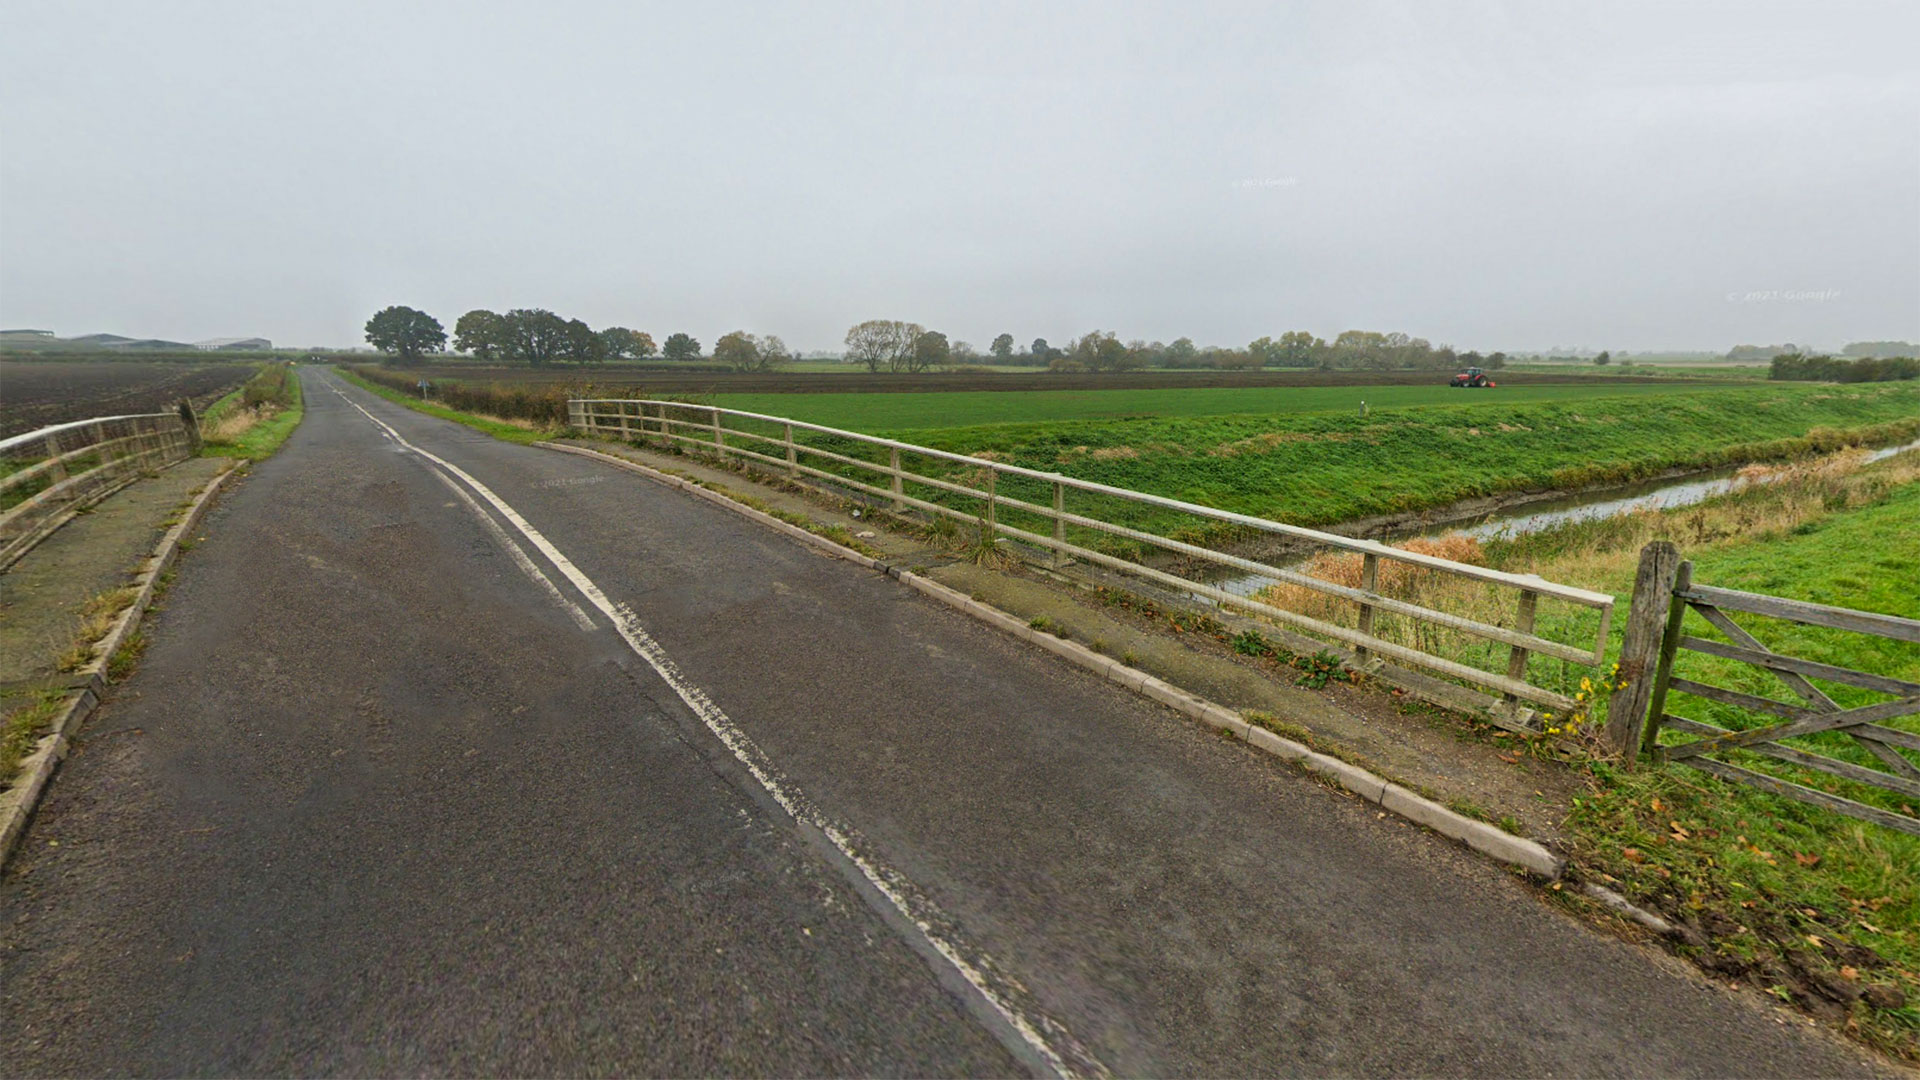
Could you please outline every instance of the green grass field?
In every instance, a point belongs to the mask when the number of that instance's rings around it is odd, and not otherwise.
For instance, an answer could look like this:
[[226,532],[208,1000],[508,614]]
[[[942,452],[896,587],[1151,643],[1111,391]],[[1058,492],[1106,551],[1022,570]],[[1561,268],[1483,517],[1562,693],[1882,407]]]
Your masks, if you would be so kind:
[[[1594,761],[1592,796],[1579,802],[1568,822],[1582,863],[1610,876],[1635,899],[1704,930],[1712,942],[1698,952],[1711,969],[1741,973],[1782,998],[1806,1002],[1821,977],[1846,987],[1893,986],[1906,996],[1904,1006],[1846,1005],[1856,1034],[1898,1055],[1920,1058],[1920,839],[1701,774],[1682,765],[1643,765],[1630,771]],[[1920,483],[1908,480],[1866,506],[1828,513],[1816,511],[1788,529],[1750,529],[1716,543],[1681,543],[1702,583],[1920,619]],[[1920,682],[1920,645],[1743,616],[1738,621],[1777,652]],[[1773,676],[1737,662],[1690,653],[1681,658],[1682,675],[1784,701],[1793,697]],[[1767,722],[1769,718],[1678,695],[1669,710],[1739,728]],[[1793,778],[1896,810],[1907,799],[1805,772]],[[1866,763],[1872,760],[1839,736],[1819,736],[1820,751]],[[1886,698],[1830,683],[1824,686],[1844,706]],[[1778,772],[1780,765],[1749,757],[1738,764]],[[1689,632],[1718,637],[1690,615]],[[1617,591],[1630,588],[1630,574],[1606,583]],[[1890,723],[1913,732],[1917,721],[1910,717]],[[1775,496],[1756,490],[1750,497],[1764,504]]]
[[937,393],[896,393],[720,394],[712,400],[725,407],[782,416],[864,432],[1026,423],[1160,417],[1199,417],[1250,414],[1269,416],[1314,413],[1357,413],[1363,400],[1374,411],[1438,405],[1499,409],[1525,403],[1659,396],[1699,389],[1677,380],[1671,384],[1567,385],[1501,386],[1491,390],[1465,390],[1434,386],[1198,388],[1028,392],[968,391]]
[[[1880,442],[1920,435],[1920,384],[1837,387],[1808,384],[1524,401],[1475,396],[1463,404],[1377,410],[1365,418],[1345,411],[1151,417],[879,430],[904,440],[1128,488],[1300,524],[1328,524],[1376,514],[1430,509],[1473,496],[1638,480],[1668,469],[1789,458],[1838,447],[1845,439],[1809,431],[1870,431]],[[792,395],[783,401],[799,411],[820,395]],[[873,408],[886,409],[897,395],[869,395]]]

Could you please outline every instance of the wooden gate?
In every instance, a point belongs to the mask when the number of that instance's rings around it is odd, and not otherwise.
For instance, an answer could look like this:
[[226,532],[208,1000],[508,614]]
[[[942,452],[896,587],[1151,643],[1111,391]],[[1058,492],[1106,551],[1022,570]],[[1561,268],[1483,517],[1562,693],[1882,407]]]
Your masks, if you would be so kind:
[[[1887,722],[1920,714],[1920,683],[1776,653],[1731,616],[1742,613],[1903,642],[1920,643],[1920,621],[1696,584],[1691,581],[1691,563],[1679,562],[1673,574],[1656,664],[1646,685],[1644,748],[1654,757],[1920,836],[1920,763],[1920,733]],[[1676,673],[1676,659],[1683,652],[1717,656],[1771,672],[1797,700],[1785,701],[1706,683]],[[1724,760],[1743,751],[1802,770],[1838,778],[1893,794],[1895,811]],[[1680,693],[1771,718],[1752,727],[1728,728],[1668,712],[1670,693]],[[1659,565],[1677,562],[1669,544],[1659,553],[1650,545],[1641,565],[1657,568],[1637,583],[1634,614],[1638,617],[1643,587],[1650,603],[1658,605]],[[1842,708],[1815,680],[1872,692],[1883,699]],[[1716,640],[1687,633],[1684,623],[1690,609],[1726,639]],[[1699,736],[1689,741],[1661,741],[1662,731]],[[1631,710],[1637,703],[1631,682],[1620,703]]]

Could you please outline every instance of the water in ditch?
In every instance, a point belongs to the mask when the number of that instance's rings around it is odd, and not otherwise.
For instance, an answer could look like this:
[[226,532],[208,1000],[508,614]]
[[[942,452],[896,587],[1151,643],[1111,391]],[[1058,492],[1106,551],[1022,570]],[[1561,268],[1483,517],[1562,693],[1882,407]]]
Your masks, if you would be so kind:
[[[1597,520],[1647,509],[1663,510],[1691,505],[1732,491],[1740,484],[1738,467],[1728,467],[1682,479],[1650,482],[1540,501],[1506,511],[1496,511],[1475,522],[1454,522],[1442,527],[1406,529],[1383,538],[1388,541],[1458,532],[1483,540],[1527,535],[1568,524]],[[1236,595],[1249,596],[1274,583],[1272,578],[1257,574],[1227,576],[1208,584]],[[1920,449],[1920,439],[1906,444],[1874,450],[1868,455],[1867,462],[1879,461],[1899,453]],[[1298,563],[1281,563],[1286,568],[1297,568]]]

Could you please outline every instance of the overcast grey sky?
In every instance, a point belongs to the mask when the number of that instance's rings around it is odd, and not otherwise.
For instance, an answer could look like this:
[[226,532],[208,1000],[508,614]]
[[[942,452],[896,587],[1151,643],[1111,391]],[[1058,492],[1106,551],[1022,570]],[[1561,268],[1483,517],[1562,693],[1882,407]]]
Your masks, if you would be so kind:
[[1724,348],[1734,344],[1920,337],[1920,4],[1617,3],[768,5],[584,3],[56,3],[0,2],[0,325],[188,338],[260,333],[286,344],[354,344],[373,309],[404,302],[451,322],[470,307],[545,306],[591,322],[712,339],[731,328],[779,334],[797,348],[835,347],[853,321],[910,318],[983,346],[999,331],[1057,341],[1097,327],[1128,337],[1235,344],[1287,330],[1398,329],[1463,348]]

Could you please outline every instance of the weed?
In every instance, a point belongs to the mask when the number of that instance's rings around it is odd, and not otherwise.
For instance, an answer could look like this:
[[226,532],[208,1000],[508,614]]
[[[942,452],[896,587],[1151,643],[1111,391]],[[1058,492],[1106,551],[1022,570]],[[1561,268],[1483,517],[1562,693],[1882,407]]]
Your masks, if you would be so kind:
[[0,789],[10,785],[21,760],[25,758],[63,707],[66,700],[66,691],[47,690],[36,693],[32,700],[11,710],[0,723]]
[[1293,665],[1302,672],[1295,680],[1295,685],[1315,690],[1323,688],[1331,681],[1338,681],[1346,677],[1342,660],[1329,650],[1322,650],[1309,657],[1296,657]]
[[118,683],[131,675],[149,643],[144,628],[137,628],[124,639],[121,645],[108,660],[106,671],[109,681]]

